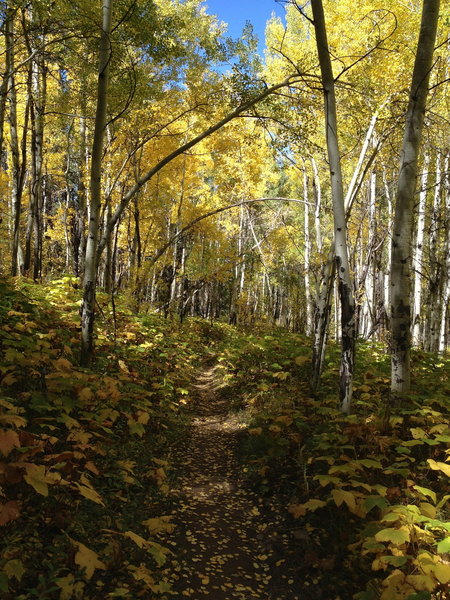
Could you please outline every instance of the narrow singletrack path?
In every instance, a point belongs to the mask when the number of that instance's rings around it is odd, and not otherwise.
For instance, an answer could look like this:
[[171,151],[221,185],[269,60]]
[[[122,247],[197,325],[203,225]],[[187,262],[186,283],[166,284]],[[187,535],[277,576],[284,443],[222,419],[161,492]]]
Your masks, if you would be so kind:
[[217,390],[218,385],[215,367],[202,373],[197,385],[198,397],[194,410],[190,435],[185,444],[176,448],[170,461],[181,471],[176,488],[172,492],[174,507],[172,521],[177,527],[161,541],[173,549],[174,557],[165,568],[165,577],[173,586],[173,597],[187,597],[197,600],[209,599],[214,600],[298,600],[300,596],[294,581],[283,569],[288,536],[282,530],[285,510],[275,506],[247,488],[242,475],[242,469],[236,456],[239,432],[244,426],[237,416],[228,411],[229,402],[222,400]]

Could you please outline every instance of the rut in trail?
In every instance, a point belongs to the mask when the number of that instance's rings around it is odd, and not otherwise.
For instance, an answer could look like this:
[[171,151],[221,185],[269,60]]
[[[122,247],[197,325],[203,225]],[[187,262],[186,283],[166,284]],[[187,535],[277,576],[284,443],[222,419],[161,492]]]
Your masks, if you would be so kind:
[[173,585],[173,597],[180,598],[223,600],[297,600],[301,598],[293,580],[283,572],[284,554],[287,537],[282,531],[283,512],[247,488],[242,477],[242,469],[236,457],[236,448],[241,424],[236,416],[228,413],[228,403],[219,397],[216,369],[212,368],[202,374],[197,385],[198,395],[190,436],[184,445],[175,450],[170,462],[177,466],[181,475],[173,494],[173,521],[176,525],[175,531],[163,540],[173,549],[174,557],[165,570],[165,576]]

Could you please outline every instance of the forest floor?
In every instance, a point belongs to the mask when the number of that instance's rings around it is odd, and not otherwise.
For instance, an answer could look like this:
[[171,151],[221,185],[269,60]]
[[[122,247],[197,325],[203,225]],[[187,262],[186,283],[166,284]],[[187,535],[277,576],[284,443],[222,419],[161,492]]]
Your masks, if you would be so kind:
[[174,505],[172,523],[177,526],[174,531],[163,536],[161,543],[176,547],[176,556],[165,568],[164,575],[172,585],[173,593],[194,599],[235,600],[261,599],[266,600],[297,600],[305,597],[286,564],[289,553],[289,536],[283,532],[287,508],[274,500],[268,500],[250,489],[243,475],[243,467],[238,457],[239,436],[247,427],[243,415],[230,410],[230,401],[222,397],[220,376],[214,366],[204,370],[197,379],[195,401],[191,409],[192,419],[189,434],[182,444],[178,444],[169,460],[180,475],[175,488],[170,491]]
[[352,415],[341,414],[337,399],[339,348],[330,343],[319,392],[310,393],[310,340],[303,335],[261,325],[248,330],[191,318],[182,323],[151,313],[133,314],[124,298],[113,309],[107,296],[99,294],[95,359],[90,369],[79,367],[79,290],[68,276],[45,287],[25,280],[0,280],[0,600],[178,600],[187,597],[194,600],[450,600],[450,356],[413,351],[413,390],[402,407],[388,408],[389,356],[382,343],[358,343]]

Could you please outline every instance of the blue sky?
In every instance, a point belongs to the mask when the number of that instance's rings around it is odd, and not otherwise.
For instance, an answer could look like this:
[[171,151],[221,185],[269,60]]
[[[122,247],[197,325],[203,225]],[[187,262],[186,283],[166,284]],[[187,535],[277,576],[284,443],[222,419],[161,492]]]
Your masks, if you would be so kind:
[[284,13],[284,6],[274,0],[205,0],[205,3],[208,7],[208,13],[217,15],[220,20],[229,24],[227,34],[233,37],[238,37],[241,33],[246,21],[250,21],[254,27],[254,31],[257,35],[259,39],[259,50],[262,55],[264,47],[264,35],[266,22],[271,16],[272,12],[281,17]]

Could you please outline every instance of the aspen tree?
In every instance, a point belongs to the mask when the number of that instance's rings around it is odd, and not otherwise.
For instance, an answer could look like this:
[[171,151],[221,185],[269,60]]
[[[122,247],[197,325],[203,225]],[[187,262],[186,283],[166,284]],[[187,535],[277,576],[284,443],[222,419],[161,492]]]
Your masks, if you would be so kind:
[[92,151],[90,181],[90,202],[88,235],[86,247],[84,276],[83,283],[83,298],[81,312],[81,325],[82,329],[81,344],[81,354],[80,361],[83,366],[88,366],[92,358],[94,317],[95,311],[96,285],[98,258],[98,244],[101,201],[101,181],[103,148],[107,109],[109,73],[111,54],[110,36],[113,0],[103,0],[101,35],[99,53],[99,64],[97,88],[97,103],[94,130],[94,137]]
[[353,292],[353,285],[348,258],[347,235],[347,228],[342,177],[341,163],[338,138],[338,129],[334,78],[328,44],[322,0],[311,0],[317,49],[321,73],[325,105],[326,134],[328,158],[332,192],[332,197],[334,224],[334,249],[336,268],[339,285],[339,294],[341,306],[341,345],[340,390],[341,410],[347,414],[350,410],[352,395],[355,342],[355,304]]
[[391,395],[394,402],[410,390],[411,307],[410,302],[412,267],[411,269],[413,220],[418,158],[427,96],[439,15],[439,0],[424,0],[422,7],[422,18],[414,66],[401,153],[400,167],[398,176],[392,235],[392,264],[390,280],[391,332]]

